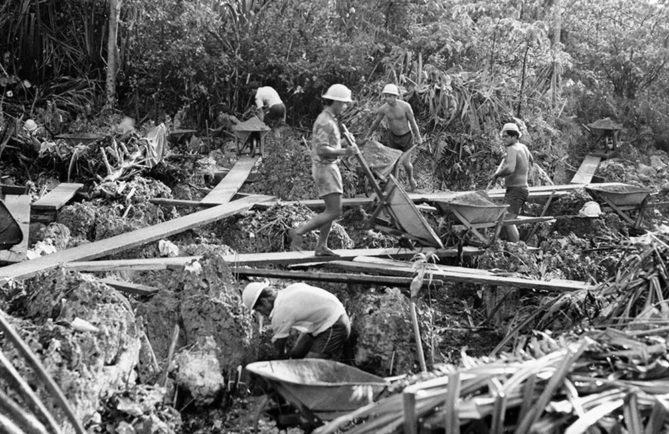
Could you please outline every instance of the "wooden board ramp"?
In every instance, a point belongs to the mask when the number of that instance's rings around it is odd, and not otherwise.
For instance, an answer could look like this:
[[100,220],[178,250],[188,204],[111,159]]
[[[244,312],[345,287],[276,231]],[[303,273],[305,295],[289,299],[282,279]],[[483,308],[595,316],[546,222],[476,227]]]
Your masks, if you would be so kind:
[[30,211],[30,196],[26,195],[6,195],[4,201],[5,206],[14,219],[18,224],[21,229],[23,237],[21,242],[13,246],[9,249],[0,251],[0,262],[5,263],[15,263],[25,260],[28,247],[29,237]]
[[[414,279],[410,277],[384,276],[361,274],[326,272],[283,270],[245,267],[241,267],[234,270],[235,275],[284,279],[304,281],[321,281],[351,284],[359,284],[384,285],[402,287],[409,287]],[[439,286],[443,285],[443,281],[435,279],[431,280],[425,279],[423,286]]]
[[250,157],[244,156],[239,158],[235,164],[225,177],[217,184],[215,188],[204,197],[200,202],[205,205],[228,203],[238,191],[246,180],[260,157]]
[[36,201],[32,203],[31,208],[32,220],[50,222],[56,220],[58,211],[73,198],[80,189],[84,187],[82,183],[60,183],[52,190]]
[[69,262],[95,259],[117,253],[174,235],[192,228],[210,223],[249,209],[257,202],[254,196],[249,197],[213,207],[165,222],[91,243],[82,245],[28,261],[0,268],[0,282],[30,277],[42,271],[48,270]]
[[[584,187],[588,184],[568,184],[564,185],[541,186],[529,187],[529,201],[538,201],[548,199],[554,191],[553,198],[559,198]],[[408,193],[409,198],[415,203],[443,201],[447,201],[468,192],[450,192],[439,191],[431,193]],[[325,207],[323,200],[319,199],[285,201],[273,199],[275,200],[258,203],[253,207],[257,209],[264,209],[269,208],[278,204],[291,205],[302,205],[313,210],[319,210]],[[212,205],[200,201],[158,198],[149,199],[152,203],[173,206],[194,206],[204,207]],[[370,197],[357,197],[353,198],[342,198],[342,208],[349,208],[361,206],[367,206],[373,203],[374,199]],[[487,193],[491,199],[498,202],[504,200],[505,189],[491,189]],[[595,184],[596,185],[609,185],[610,183]]]
[[[312,251],[297,251],[227,255],[222,258],[233,266],[292,265],[296,264],[319,263],[336,260],[350,260],[362,256],[373,256],[403,259],[410,259],[419,254],[429,255],[434,254],[440,257],[455,257],[459,255],[456,248],[445,249],[423,248],[413,250],[397,248],[378,248],[376,249],[340,249],[335,251],[341,257],[323,256],[315,256]],[[201,258],[201,256],[186,256],[179,257],[131,259],[115,260],[81,261],[67,263],[62,266],[69,270],[96,272],[134,270],[163,270],[173,268],[180,268],[192,262]],[[463,256],[475,256],[484,253],[482,249],[470,247],[465,247],[462,252]]]
[[42,210],[57,210],[63,207],[68,201],[72,199],[77,192],[84,186],[80,183],[60,183],[52,190],[33,203],[31,208]]
[[602,160],[602,157],[588,154],[584,159],[575,175],[574,176],[571,181],[571,184],[589,184],[592,180],[592,179]]
[[[446,281],[469,283],[488,285],[509,286],[524,289],[536,289],[558,291],[571,291],[587,289],[595,289],[596,287],[580,281],[558,280],[544,281],[517,276],[499,275],[486,270],[438,265],[428,267],[428,272],[434,278]],[[326,266],[357,273],[371,273],[396,276],[415,276],[416,270],[408,263],[398,263],[390,261],[382,261],[366,262],[369,258],[359,260],[349,261],[331,261]]]

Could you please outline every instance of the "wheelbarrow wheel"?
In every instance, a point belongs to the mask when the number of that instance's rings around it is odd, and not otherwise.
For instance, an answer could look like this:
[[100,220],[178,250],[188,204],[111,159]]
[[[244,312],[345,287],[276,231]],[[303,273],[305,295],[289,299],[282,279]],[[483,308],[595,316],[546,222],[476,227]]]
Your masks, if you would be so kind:
[[259,433],[258,432],[260,418],[261,418],[264,411],[270,401],[270,397],[268,395],[264,395],[257,408],[255,414],[253,432],[255,434]]

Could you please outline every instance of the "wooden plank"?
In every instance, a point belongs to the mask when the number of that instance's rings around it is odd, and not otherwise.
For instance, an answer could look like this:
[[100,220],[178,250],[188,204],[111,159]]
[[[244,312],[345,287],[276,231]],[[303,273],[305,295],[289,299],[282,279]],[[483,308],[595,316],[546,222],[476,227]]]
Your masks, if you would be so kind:
[[108,278],[103,278],[105,279],[100,279],[100,281],[120,291],[128,293],[135,295],[145,296],[149,296],[153,295],[159,291],[159,289],[151,286],[122,281],[114,279]]
[[260,157],[250,157],[242,156],[235,164],[230,171],[212,191],[200,201],[204,204],[223,204],[229,202],[238,191],[246,180]]
[[[325,205],[323,199],[315,199],[311,200],[287,201],[276,201],[257,204],[257,208],[268,208],[279,203],[287,205],[299,204],[311,209],[314,210],[324,209]],[[373,201],[373,198],[363,197],[358,197],[354,198],[342,198],[342,207],[347,208],[370,205]]]
[[[552,216],[537,217],[531,216],[518,216],[517,218],[504,220],[502,222],[502,226],[513,225],[517,225],[537,223],[546,222],[556,220],[556,218]],[[486,223],[481,223],[469,224],[475,228],[488,228],[496,226],[497,222],[488,222]],[[458,230],[464,230],[466,227],[463,225],[453,225],[451,229]]]
[[16,185],[10,184],[0,184],[0,191],[2,194],[9,195],[23,195],[27,193],[29,189],[25,186]]
[[224,204],[152,226],[119,235],[106,239],[64,250],[51,255],[45,256],[21,263],[0,268],[0,282],[5,281],[30,277],[42,271],[48,270],[69,262],[93,259],[117,253],[161,239],[165,238],[192,228],[213,222],[249,209],[256,201],[254,196]]
[[[303,280],[322,281],[344,283],[380,284],[401,287],[409,287],[414,279],[410,277],[382,276],[374,275],[327,272],[300,271],[288,270],[262,269],[247,267],[241,267],[234,270],[234,274],[244,276],[249,276],[273,278],[297,280]],[[435,279],[431,281],[425,278],[424,286],[433,285],[439,286],[443,285],[443,281]]]
[[592,180],[593,177],[601,162],[602,157],[588,154],[584,159],[575,175],[574,176],[571,181],[572,184],[589,184]]
[[[452,267],[444,266],[438,266],[438,268],[427,271],[435,278],[448,281],[489,285],[497,285],[514,287],[524,289],[534,289],[568,291],[588,289],[595,289],[595,286],[589,285],[583,282],[564,280],[543,281],[518,277],[500,276],[487,274],[481,270],[475,270],[465,273],[457,270],[448,270]],[[417,272],[409,265],[401,267],[382,264],[374,264],[357,262],[333,261],[326,265],[347,271],[362,273],[374,273],[397,276],[414,276]]]
[[[314,256],[312,251],[259,253],[230,255],[224,256],[224,260],[232,265],[239,266],[284,265],[292,264],[319,263],[335,260],[350,260],[362,256],[376,256],[403,259],[410,259],[419,254],[434,254],[440,257],[454,257],[458,255],[457,249],[440,249],[426,248],[413,250],[394,248],[365,249],[335,250],[341,257],[323,256]],[[64,268],[71,270],[95,272],[104,271],[138,270],[161,270],[172,268],[182,267],[194,260],[198,260],[202,256],[189,256],[185,257],[155,258],[120,260],[80,261],[63,264]],[[463,250],[463,256],[473,256],[482,254],[484,250],[466,246]]]
[[60,183],[59,185],[32,204],[32,208],[38,210],[47,210],[56,211],[64,206],[67,202],[71,200],[74,196],[84,185],[80,183]]
[[29,237],[30,211],[30,195],[7,195],[4,200],[5,206],[19,225],[21,229],[23,236],[22,242],[9,249],[0,251],[0,262],[11,263],[19,262],[25,260],[28,247]]
[[[160,198],[153,198],[148,200],[153,204],[159,205],[181,207],[197,207],[206,208],[218,205],[213,203],[204,203],[199,200],[186,200],[182,199]],[[271,203],[276,203],[276,197],[267,195],[259,195],[254,194],[254,196],[265,201],[275,201]],[[256,203],[253,208],[267,209],[263,202]],[[234,197],[241,198],[251,196],[250,194],[237,193]]]

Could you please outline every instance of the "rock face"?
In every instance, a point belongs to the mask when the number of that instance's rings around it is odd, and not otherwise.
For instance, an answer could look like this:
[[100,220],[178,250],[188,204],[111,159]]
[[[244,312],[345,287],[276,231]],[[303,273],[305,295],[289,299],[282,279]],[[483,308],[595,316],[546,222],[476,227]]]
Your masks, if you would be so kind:
[[164,281],[167,286],[147,302],[139,304],[137,308],[137,315],[142,317],[148,338],[159,361],[164,360],[167,356],[175,325],[179,324],[181,331],[177,347],[188,346],[198,346],[199,339],[211,336],[217,347],[216,356],[222,372],[232,371],[249,361],[253,350],[251,343],[252,326],[250,313],[245,310],[241,302],[241,291],[237,286],[227,265],[220,254],[207,252],[199,262],[200,267],[186,267],[185,271],[173,273],[171,281]]
[[178,353],[175,357],[174,363],[176,367],[176,381],[177,385],[189,391],[196,406],[204,406],[212,404],[217,397],[221,394],[225,386],[225,380],[221,372],[221,367],[218,360],[218,347],[212,336],[207,336],[203,338],[199,338],[193,348],[184,349]]
[[[140,344],[134,314],[127,299],[117,291],[97,281],[92,277],[56,270],[47,275],[29,281],[26,286],[26,293],[31,294],[13,314],[19,314],[29,319],[10,317],[10,321],[66,395],[78,418],[86,422],[96,414],[103,393],[110,393],[134,381],[134,368],[138,358]],[[0,346],[28,382],[37,385],[42,384],[7,340],[0,340]],[[75,318],[83,319],[99,329],[99,333],[76,331],[68,326]],[[41,386],[37,391],[44,400],[48,394]],[[56,417],[64,420],[61,412],[56,412]]]

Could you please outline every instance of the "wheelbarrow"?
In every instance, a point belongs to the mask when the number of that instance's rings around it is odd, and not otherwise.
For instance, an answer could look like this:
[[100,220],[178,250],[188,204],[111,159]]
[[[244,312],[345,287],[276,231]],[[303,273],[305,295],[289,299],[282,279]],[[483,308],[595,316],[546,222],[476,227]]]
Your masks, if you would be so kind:
[[271,129],[255,115],[249,119],[233,126],[232,129],[236,142],[235,141],[238,155],[242,154],[248,149],[249,156],[262,155],[263,147],[265,136]]
[[[422,245],[431,247],[444,248],[443,244],[437,235],[394,176],[386,171],[384,179],[379,182],[360,152],[355,156],[377,197],[376,207],[368,220],[369,224],[377,229],[390,234],[410,239],[415,241]],[[344,137],[351,145],[356,143],[353,136],[343,124]]]
[[[452,212],[462,224],[462,226],[456,225],[454,229],[466,228],[468,230],[482,242],[486,245],[491,245],[500,233],[506,211],[509,205],[499,205],[492,202],[484,195],[477,192],[456,193],[452,198],[445,200],[440,200],[434,201],[437,206],[443,213]],[[487,236],[479,229],[485,229],[488,228],[494,228],[493,235],[491,238]]]
[[[585,188],[598,202],[609,207],[634,228],[638,228],[642,222],[644,210],[648,200],[651,191],[647,188],[621,183],[598,186],[592,183]],[[638,211],[638,216],[634,220],[628,213],[632,211]]]
[[339,362],[320,359],[302,359],[256,362],[246,366],[247,370],[261,379],[260,386],[266,394],[256,413],[255,433],[261,416],[264,412],[272,417],[280,430],[292,427],[299,427],[309,432],[328,421],[355,410],[376,400],[390,383],[385,379]]

